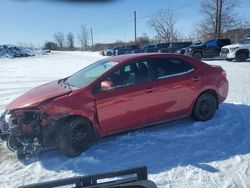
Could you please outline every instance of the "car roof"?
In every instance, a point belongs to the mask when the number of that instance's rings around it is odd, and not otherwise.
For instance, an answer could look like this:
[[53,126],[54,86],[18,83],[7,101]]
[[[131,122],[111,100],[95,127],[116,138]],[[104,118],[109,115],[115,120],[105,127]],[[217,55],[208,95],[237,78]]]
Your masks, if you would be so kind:
[[137,59],[147,58],[162,57],[162,58],[167,57],[181,57],[186,59],[187,57],[183,55],[179,54],[165,53],[139,53],[135,54],[131,54],[115,56],[107,58],[108,60],[121,63],[131,61]]

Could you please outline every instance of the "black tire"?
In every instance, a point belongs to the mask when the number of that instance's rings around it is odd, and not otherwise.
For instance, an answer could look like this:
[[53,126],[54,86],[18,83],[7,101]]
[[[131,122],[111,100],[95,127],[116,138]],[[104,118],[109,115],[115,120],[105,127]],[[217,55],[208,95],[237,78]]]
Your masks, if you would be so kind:
[[234,58],[228,58],[225,60],[229,61],[233,61]]
[[20,148],[23,146],[21,142],[20,142],[16,136],[10,134],[8,137],[7,142],[7,146],[9,149],[10,150],[14,152],[15,152]]
[[7,141],[9,134],[2,134],[2,131],[0,129],[0,140],[3,141]]
[[248,54],[244,52],[240,52],[236,54],[236,59],[235,57],[236,61],[241,61],[239,62],[246,61],[248,57]]
[[212,118],[217,108],[217,100],[214,94],[210,93],[211,92],[206,92],[199,96],[196,101],[193,108],[192,115],[193,119],[199,121],[206,121]]
[[75,157],[79,156],[82,152],[87,150],[91,144],[92,142],[92,132],[91,125],[85,120],[81,118],[75,118],[77,119],[70,120],[67,124],[60,127],[56,137],[56,144],[58,149],[64,154],[69,157]]
[[21,160],[25,158],[26,157],[28,156],[24,153],[23,148],[18,149],[16,152],[18,161],[19,160]]
[[194,59],[201,60],[202,56],[203,55],[199,52],[195,52],[192,56]]

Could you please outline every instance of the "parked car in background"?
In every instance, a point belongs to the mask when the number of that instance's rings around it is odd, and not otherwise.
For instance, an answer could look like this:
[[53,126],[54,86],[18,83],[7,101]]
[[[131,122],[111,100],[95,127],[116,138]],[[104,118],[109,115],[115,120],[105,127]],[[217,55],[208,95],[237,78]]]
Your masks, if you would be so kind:
[[123,48],[119,46],[117,47],[110,48],[106,50],[106,55],[109,56],[116,55],[116,51],[121,49]]
[[225,71],[219,66],[213,66],[183,55],[175,54],[162,54],[158,53],[150,54],[140,53],[142,54],[134,54],[110,57],[96,62],[68,77],[39,86],[29,91],[16,99],[6,106],[4,113],[0,117],[0,128],[3,133],[9,133],[7,144],[10,149],[17,152],[18,157],[28,156],[39,153],[44,148],[51,146],[55,146],[64,154],[70,157],[76,157],[89,148],[97,138],[101,138],[110,135],[152,125],[161,122],[190,116],[199,121],[205,121],[211,119],[221,103],[226,99],[228,92],[228,84]]
[[246,39],[237,44],[228,45],[223,47],[221,50],[221,56],[224,57],[229,61],[231,61],[235,59],[237,61],[244,61],[248,59],[249,58],[250,46],[250,38],[246,38]]
[[189,46],[193,43],[191,42],[173,42],[175,43],[171,43],[168,48],[162,49],[161,52],[164,53],[176,53],[177,50],[188,47]]
[[124,46],[121,48],[116,50],[116,55],[130,54],[134,51],[136,50],[140,50],[140,49],[139,45],[127,45],[129,46]]
[[187,47],[185,51],[185,55],[190,56],[194,58],[199,60],[202,58],[211,58],[219,56],[220,54],[221,49],[223,46],[230,45],[231,43],[229,39],[214,39],[206,41],[200,45],[196,45]]
[[147,53],[160,52],[161,52],[161,49],[164,49],[169,47],[170,43],[159,43],[157,44],[156,44],[154,48],[147,49]]
[[102,50],[98,53],[103,56],[104,56],[104,50]]
[[154,52],[156,52],[161,53],[163,49],[165,49],[169,47],[171,43],[160,43],[158,44],[157,44]]
[[[189,47],[188,45],[187,47],[179,49],[175,51],[175,53],[180,54],[185,54],[185,51],[188,46]],[[197,42],[193,42],[190,46],[193,46],[203,44],[199,41]]]
[[147,53],[147,52],[151,50],[149,49],[154,49],[156,45],[150,44],[146,44],[148,45],[144,45],[141,49],[137,49],[131,52],[134,53]]
[[108,49],[105,49],[101,51],[101,55],[106,56],[107,56],[107,52],[112,49],[110,48],[106,48]]

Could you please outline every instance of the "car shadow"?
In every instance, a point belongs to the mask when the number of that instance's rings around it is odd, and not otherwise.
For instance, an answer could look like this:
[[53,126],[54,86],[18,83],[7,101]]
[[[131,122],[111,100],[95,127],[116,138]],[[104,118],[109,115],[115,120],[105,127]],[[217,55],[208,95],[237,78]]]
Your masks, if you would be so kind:
[[248,59],[245,61],[237,61],[235,60],[229,61],[224,58],[203,58],[202,61],[209,61],[207,62],[212,61],[222,61],[230,63],[249,63],[250,61],[250,59]]
[[249,59],[245,61],[238,61],[234,60],[230,62],[234,63],[249,63],[250,61],[250,59]]
[[146,165],[150,173],[157,173],[172,169],[178,166],[186,166],[191,165],[211,173],[215,173],[220,171],[207,163],[215,161],[220,161],[228,159],[234,156],[246,154],[250,152],[250,106],[245,105],[224,103],[220,107],[213,118],[206,122],[197,122],[188,118],[163,124],[156,126],[105,138],[101,140],[80,156],[76,158],[68,158],[56,151],[44,153],[37,157],[21,161],[23,164],[28,165],[38,161],[45,168],[52,171],[71,171],[80,174],[88,174],[97,173],[126,168]]

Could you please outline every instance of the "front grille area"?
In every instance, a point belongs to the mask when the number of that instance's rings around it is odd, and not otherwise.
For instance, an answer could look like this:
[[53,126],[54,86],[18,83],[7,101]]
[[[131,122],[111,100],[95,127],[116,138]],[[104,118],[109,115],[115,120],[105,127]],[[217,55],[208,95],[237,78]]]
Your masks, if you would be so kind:
[[228,54],[229,53],[229,49],[225,48],[222,48],[221,50],[221,54]]

